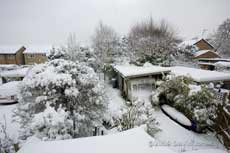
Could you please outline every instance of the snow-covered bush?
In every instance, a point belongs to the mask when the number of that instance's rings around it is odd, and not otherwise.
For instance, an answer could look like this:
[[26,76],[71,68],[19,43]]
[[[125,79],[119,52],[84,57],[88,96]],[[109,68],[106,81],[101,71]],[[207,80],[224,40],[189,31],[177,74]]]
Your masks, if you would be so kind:
[[189,91],[189,83],[193,82],[192,81],[192,79],[187,77],[181,76],[175,77],[173,75],[171,79],[164,82],[160,84],[159,88],[157,90],[160,94],[161,95],[165,96],[167,99],[166,103],[171,104],[169,103],[174,103],[175,99],[179,96],[177,95],[188,95]]
[[147,124],[147,129],[148,131],[152,136],[159,131],[159,128],[157,127],[157,123],[153,115],[152,116],[153,109],[152,107],[143,101],[137,99],[132,102],[128,102],[126,110],[123,113],[120,119],[115,120],[115,124],[119,125],[118,126],[118,129],[121,131],[127,130],[144,124]]
[[92,131],[94,127],[102,124],[103,115],[106,110],[107,106],[105,99],[104,89],[93,69],[87,66],[83,63],[76,63],[62,59],[57,59],[46,63],[35,66],[23,80],[21,84],[19,96],[19,103],[15,115],[17,121],[21,124],[21,128],[24,129],[21,134],[25,138],[34,134],[41,138],[48,139],[62,139],[72,137],[74,138],[79,137],[93,135]]
[[59,59],[67,59],[67,54],[66,50],[62,47],[63,48],[52,48],[48,56],[49,61],[50,60]]
[[198,127],[197,127],[199,131],[203,131],[206,127],[215,125],[214,124],[213,120],[214,121],[216,117],[216,110],[217,106],[214,97],[213,93],[204,85],[200,86],[193,84],[192,79],[186,77],[180,76],[176,77],[172,77],[168,80],[160,84],[159,88],[157,90],[152,96],[152,100],[154,104],[161,103],[165,103],[170,105],[174,107],[179,111],[186,115],[189,119],[197,123]]
[[56,110],[52,107],[47,104],[46,108],[44,111],[34,115],[33,119],[32,120],[31,127],[38,136],[39,137],[43,138],[44,140],[49,139],[66,139],[71,138],[71,135],[70,135],[72,127],[72,121],[68,118],[69,116],[70,115],[61,108],[61,107]]
[[156,120],[154,116],[151,112],[152,111],[154,110],[151,110],[148,117],[148,119],[146,123],[147,127],[147,133],[153,137],[154,137],[157,132],[161,131],[160,127],[159,129],[159,124]]
[[[200,90],[196,92],[194,92],[185,99],[184,107],[180,109],[186,108],[187,109],[183,111],[188,117],[190,112],[191,114],[190,119],[191,119],[197,123],[198,127],[197,127],[198,129],[196,130],[203,131],[208,126],[213,126],[215,118],[216,118],[216,112],[217,106],[215,101],[214,96],[205,86],[202,86]],[[181,106],[177,106],[178,109]],[[186,113],[187,112],[189,113]]]

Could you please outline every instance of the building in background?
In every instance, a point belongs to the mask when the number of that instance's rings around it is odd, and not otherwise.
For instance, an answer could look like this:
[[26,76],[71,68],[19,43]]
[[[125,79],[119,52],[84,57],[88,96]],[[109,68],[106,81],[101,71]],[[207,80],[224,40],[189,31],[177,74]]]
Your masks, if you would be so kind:
[[213,50],[215,49],[213,45],[212,45],[206,40],[202,38],[200,38],[196,39],[198,38],[184,41],[181,43],[179,45],[180,48],[189,48],[193,47],[195,50],[193,51],[206,50]]
[[46,62],[48,58],[47,59],[47,55],[51,49],[51,47],[47,46],[46,47],[36,46],[28,46],[30,47],[26,47],[26,51],[22,54],[24,54],[25,64],[27,65],[38,64]]
[[42,46],[24,45],[26,46],[0,46],[0,64],[7,65],[11,65],[9,64],[16,65],[29,65],[43,63],[46,61],[47,61],[47,55],[51,49],[51,47],[47,46],[46,47]]
[[23,52],[27,49],[23,46],[12,47],[2,46],[1,46],[0,49],[0,64],[9,64],[24,65],[25,63]]
[[197,49],[198,50],[214,50],[215,48],[206,40],[202,38],[193,44]]

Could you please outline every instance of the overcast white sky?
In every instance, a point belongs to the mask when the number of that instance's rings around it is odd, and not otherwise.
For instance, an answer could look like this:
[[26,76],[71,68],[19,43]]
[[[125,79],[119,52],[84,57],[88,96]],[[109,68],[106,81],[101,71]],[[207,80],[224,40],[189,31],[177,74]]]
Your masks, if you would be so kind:
[[67,37],[70,32],[76,33],[77,38],[82,42],[88,42],[94,31],[95,27],[100,21],[111,26],[118,32],[121,34],[127,33],[130,27],[137,22],[152,16],[154,20],[166,19],[176,28],[180,36],[187,38],[190,38],[201,34],[203,29],[207,29],[211,32],[224,20],[228,17],[230,17],[230,0],[0,0],[0,44],[8,45],[13,44],[39,44],[43,45],[58,44],[62,44],[66,42]]

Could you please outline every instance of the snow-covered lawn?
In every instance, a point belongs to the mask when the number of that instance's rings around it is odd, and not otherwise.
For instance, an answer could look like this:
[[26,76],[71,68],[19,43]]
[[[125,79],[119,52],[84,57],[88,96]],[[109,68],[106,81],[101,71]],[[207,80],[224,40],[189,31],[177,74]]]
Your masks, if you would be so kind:
[[17,104],[12,104],[14,105],[0,105],[0,122],[4,125],[6,120],[6,128],[7,132],[10,136],[10,137],[14,139],[18,137],[19,124],[15,122],[12,122],[13,118],[12,119],[13,111],[15,108]]
[[179,152],[188,150],[189,151],[193,150],[208,149],[214,149],[219,148],[224,149],[223,145],[219,143],[219,141],[215,137],[213,133],[207,134],[199,134],[192,131],[190,131],[184,128],[175,122],[165,115],[162,111],[159,110],[154,112],[154,115],[156,119],[159,123],[159,127],[161,131],[157,133],[155,137],[158,141],[153,145],[160,146],[167,146],[172,149]]

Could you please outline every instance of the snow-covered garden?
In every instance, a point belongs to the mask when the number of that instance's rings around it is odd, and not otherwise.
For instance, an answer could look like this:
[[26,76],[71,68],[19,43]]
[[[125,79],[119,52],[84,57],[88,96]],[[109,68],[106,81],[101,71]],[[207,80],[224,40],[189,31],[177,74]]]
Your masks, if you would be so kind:
[[[177,64],[193,63],[189,66],[197,65],[190,57],[190,50],[178,48],[178,38],[167,23],[163,21],[159,24],[154,24],[152,18],[149,20],[132,27],[127,37],[121,37],[109,26],[100,23],[94,33],[91,47],[82,47],[77,43],[75,35],[70,35],[66,46],[52,49],[48,57],[48,62],[18,69],[8,70],[4,68],[0,69],[0,76],[5,79],[0,86],[0,104],[6,103],[10,105],[0,105],[0,153],[48,153],[52,152],[59,153],[69,153],[80,152],[89,153],[96,152],[101,153],[116,152],[147,153],[153,152],[160,153],[206,153],[226,153],[228,148],[229,120],[219,111],[230,113],[229,94],[227,89],[221,89],[224,83],[230,81],[230,73],[214,72],[192,68],[173,66]],[[9,104],[6,97],[15,97],[16,104]],[[224,94],[221,100],[216,97],[215,93]],[[220,132],[224,133],[228,137],[220,138]],[[120,64],[122,73],[118,74]],[[12,80],[15,76],[21,79]],[[133,83],[128,82],[133,79]],[[217,123],[220,119],[222,123]]]

